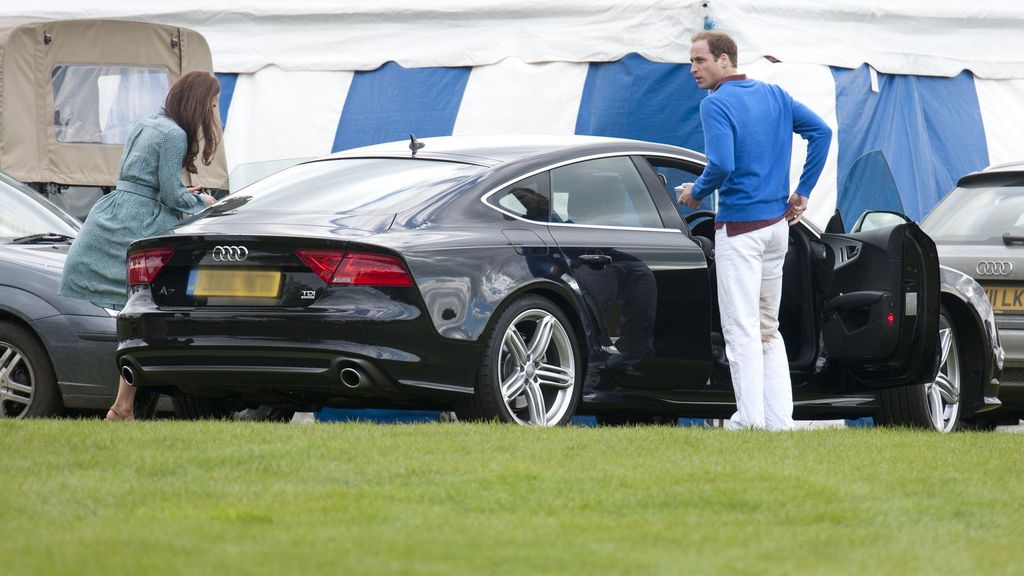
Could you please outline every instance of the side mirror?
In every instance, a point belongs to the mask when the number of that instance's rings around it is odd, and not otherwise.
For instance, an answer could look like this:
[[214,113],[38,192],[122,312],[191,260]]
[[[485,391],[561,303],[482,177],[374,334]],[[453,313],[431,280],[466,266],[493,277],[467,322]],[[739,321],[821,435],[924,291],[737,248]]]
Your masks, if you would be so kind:
[[912,220],[902,213],[891,211],[867,211],[862,214],[853,226],[852,232],[861,232],[875,229],[895,226],[901,224],[912,222]]

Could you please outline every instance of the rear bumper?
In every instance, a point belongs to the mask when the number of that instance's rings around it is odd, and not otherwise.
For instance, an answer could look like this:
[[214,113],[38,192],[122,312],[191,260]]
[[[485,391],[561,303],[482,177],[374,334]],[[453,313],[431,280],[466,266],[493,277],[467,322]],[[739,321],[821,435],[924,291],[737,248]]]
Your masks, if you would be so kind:
[[116,364],[119,370],[129,369],[136,386],[168,392],[262,404],[303,403],[324,406],[445,406],[473,391],[481,350],[476,343],[441,338],[425,316],[396,320],[371,321],[364,317],[355,320],[332,310],[271,310],[267,309],[182,311],[143,310],[130,305],[118,316],[118,344]]

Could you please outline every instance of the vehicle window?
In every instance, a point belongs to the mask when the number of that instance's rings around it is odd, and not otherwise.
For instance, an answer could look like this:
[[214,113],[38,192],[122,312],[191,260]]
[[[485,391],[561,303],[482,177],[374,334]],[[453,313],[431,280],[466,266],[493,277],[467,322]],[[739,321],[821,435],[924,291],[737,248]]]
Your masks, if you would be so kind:
[[937,242],[956,243],[989,243],[1002,245],[1002,235],[1024,236],[1024,181],[1007,180],[1000,182],[982,182],[953,189],[944,199],[940,201],[921,223],[922,229]]
[[227,197],[214,207],[214,213],[221,210],[294,212],[309,211],[324,211],[332,213],[380,213],[397,211],[420,203],[463,182],[481,170],[480,166],[454,162],[418,159],[384,158],[356,158],[316,161],[297,165],[283,170],[251,184],[238,193]]
[[36,234],[51,233],[62,234],[74,237],[80,225],[76,220],[53,205],[42,196],[8,176],[0,174],[0,206],[4,206],[0,213],[0,238],[9,239]]
[[683,217],[697,210],[715,210],[716,193],[703,198],[700,208],[694,209],[676,203],[677,195],[674,189],[681,184],[694,182],[699,176],[702,171],[702,167],[696,164],[691,164],[666,158],[648,157],[647,159],[663,184],[665,193],[669,196],[673,204]]
[[141,118],[157,113],[163,105],[170,83],[169,71],[162,67],[101,66],[93,65],[58,65],[52,69],[51,78],[54,106],[54,132],[56,141],[64,143],[87,143],[124,144],[134,122]]
[[542,173],[517,182],[500,191],[491,197],[490,201],[504,210],[523,218],[540,222],[547,222],[550,214],[550,200],[548,194],[547,183],[548,173]]
[[610,226],[661,228],[663,224],[647,189],[638,171],[629,157],[614,157],[581,162],[551,170],[551,197],[555,215],[560,221],[568,223]]

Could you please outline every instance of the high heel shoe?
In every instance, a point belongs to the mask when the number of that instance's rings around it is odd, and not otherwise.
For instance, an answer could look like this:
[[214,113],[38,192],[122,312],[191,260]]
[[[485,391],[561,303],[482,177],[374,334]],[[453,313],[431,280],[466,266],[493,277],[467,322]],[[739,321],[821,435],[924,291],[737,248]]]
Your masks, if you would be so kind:
[[129,414],[124,413],[120,410],[113,406],[111,406],[108,410],[105,420],[110,422],[127,421],[132,421],[134,418]]

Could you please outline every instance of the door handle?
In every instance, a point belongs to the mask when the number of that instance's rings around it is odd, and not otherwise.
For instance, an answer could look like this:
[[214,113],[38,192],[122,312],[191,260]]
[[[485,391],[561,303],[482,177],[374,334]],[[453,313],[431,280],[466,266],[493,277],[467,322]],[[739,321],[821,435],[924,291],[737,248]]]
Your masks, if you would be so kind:
[[598,268],[606,266],[612,262],[612,257],[604,254],[584,254],[577,257],[581,262],[589,266]]

